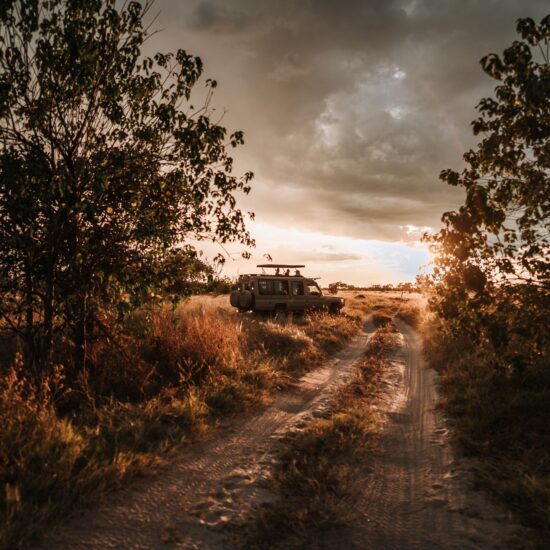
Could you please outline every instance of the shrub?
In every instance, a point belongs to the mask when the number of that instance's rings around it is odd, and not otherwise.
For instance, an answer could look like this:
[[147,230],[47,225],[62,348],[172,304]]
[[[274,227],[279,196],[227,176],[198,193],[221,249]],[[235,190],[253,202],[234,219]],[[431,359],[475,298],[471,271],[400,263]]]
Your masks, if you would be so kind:
[[59,418],[55,411],[54,402],[56,387],[62,380],[60,369],[52,377],[44,380],[38,389],[25,378],[19,364],[11,368],[0,380],[0,485],[0,542],[15,544],[17,531],[22,518],[31,523],[36,516],[49,516],[60,502],[70,503],[75,497],[76,487],[68,491],[75,473],[82,468],[86,445],[85,440],[69,420]]

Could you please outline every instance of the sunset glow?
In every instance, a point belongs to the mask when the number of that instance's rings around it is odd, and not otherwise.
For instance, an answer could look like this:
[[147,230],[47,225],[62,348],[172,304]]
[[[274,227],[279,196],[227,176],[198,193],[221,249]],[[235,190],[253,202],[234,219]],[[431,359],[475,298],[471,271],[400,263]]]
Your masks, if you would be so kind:
[[[223,274],[230,276],[257,271],[256,264],[266,262],[265,254],[269,254],[275,263],[304,263],[306,267],[305,274],[316,277],[321,277],[320,284],[325,285],[337,281],[341,281],[358,286],[374,284],[413,282],[422,269],[429,269],[430,255],[425,244],[419,242],[419,232],[406,227],[403,240],[395,242],[388,242],[330,235],[301,229],[297,227],[284,228],[269,224],[253,223],[250,227],[257,244],[250,260],[245,260],[240,257],[241,246],[226,246],[229,258],[223,269]],[[209,258],[222,251],[217,245],[205,243],[197,243]]]

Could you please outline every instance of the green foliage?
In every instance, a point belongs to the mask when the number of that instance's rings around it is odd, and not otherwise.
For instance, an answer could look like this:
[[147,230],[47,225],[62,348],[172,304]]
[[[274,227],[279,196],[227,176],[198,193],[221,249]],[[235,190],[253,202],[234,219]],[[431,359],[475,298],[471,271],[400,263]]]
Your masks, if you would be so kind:
[[481,116],[472,123],[474,134],[484,136],[475,150],[468,151],[464,156],[467,166],[461,173],[444,169],[440,178],[450,185],[464,187],[466,194],[465,203],[458,210],[443,214],[444,229],[431,239],[437,256],[435,269],[430,281],[434,289],[430,307],[446,322],[445,329],[456,335],[464,333],[494,356],[496,364],[510,370],[524,369],[544,361],[549,339],[545,328],[548,324],[549,257],[550,163],[550,67],[549,63],[550,15],[537,24],[532,19],[520,19],[516,27],[520,36],[501,56],[491,54],[481,60],[482,69],[498,82],[494,97],[482,99],[477,108]]
[[451,185],[463,186],[466,191],[466,202],[459,211],[444,213],[443,220],[448,227],[438,236],[445,253],[469,264],[477,265],[493,280],[503,276],[507,281],[518,279],[529,282],[548,281],[548,235],[550,150],[548,144],[550,133],[550,70],[548,52],[550,37],[550,14],[538,26],[530,19],[519,20],[517,29],[523,40],[516,41],[500,56],[491,53],[480,61],[484,71],[500,83],[495,89],[495,98],[483,98],[477,106],[481,116],[472,123],[474,134],[484,136],[477,149],[466,152],[464,158],[469,166],[459,174],[451,170],[443,170],[441,179]]
[[254,244],[244,226],[244,215],[236,206],[235,193],[250,191],[251,172],[239,178],[232,175],[233,161],[226,148],[243,144],[242,131],[227,135],[226,129],[211,121],[209,104],[216,81],[206,80],[206,102],[197,108],[190,103],[191,93],[202,73],[202,61],[183,50],[143,58],[141,48],[150,33],[143,23],[151,4],[131,1],[118,8],[114,0],[19,0],[0,3],[0,293],[0,315],[4,324],[24,338],[26,363],[42,366],[50,361],[55,336],[71,340],[78,367],[86,363],[86,341],[103,311],[137,306],[152,294],[181,292],[182,277],[194,278],[201,267],[192,248],[182,245],[191,238]]

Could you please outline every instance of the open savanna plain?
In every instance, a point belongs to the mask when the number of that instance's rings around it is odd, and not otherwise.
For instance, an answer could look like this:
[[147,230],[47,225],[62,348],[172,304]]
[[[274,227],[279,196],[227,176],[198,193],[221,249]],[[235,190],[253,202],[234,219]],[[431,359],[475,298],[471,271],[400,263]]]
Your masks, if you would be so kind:
[[0,388],[0,442],[2,493],[1,547],[76,548],[285,548],[289,547],[374,548],[496,548],[526,544],[526,531],[514,523],[506,510],[492,503],[483,493],[474,490],[473,464],[452,445],[453,428],[438,408],[437,376],[424,362],[419,330],[426,331],[423,298],[417,294],[358,292],[343,293],[347,303],[342,315],[315,314],[277,318],[238,313],[228,306],[228,296],[195,296],[175,308],[159,305],[141,309],[126,320],[123,330],[108,340],[100,337],[90,346],[87,376],[73,376],[60,366],[37,388],[14,359],[4,366]]

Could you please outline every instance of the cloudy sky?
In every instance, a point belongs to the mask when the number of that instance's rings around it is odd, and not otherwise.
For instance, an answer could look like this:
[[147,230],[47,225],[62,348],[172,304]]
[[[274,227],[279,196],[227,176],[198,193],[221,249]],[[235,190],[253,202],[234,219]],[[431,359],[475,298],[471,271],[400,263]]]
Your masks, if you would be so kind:
[[[481,97],[491,94],[495,84],[482,72],[478,60],[487,53],[499,53],[514,40],[516,18],[529,16],[539,20],[550,11],[546,0],[266,0],[157,0],[154,9],[160,13],[155,25],[161,31],[148,43],[150,49],[169,51],[181,47],[203,59],[206,77],[219,81],[213,104],[228,130],[243,129],[246,145],[236,150],[236,171],[255,171],[252,193],[240,201],[240,207],[256,213],[256,222],[248,224],[258,243],[250,262],[229,260],[225,270],[229,274],[248,272],[268,252],[275,262],[305,261],[308,273],[321,275],[323,285],[337,279],[353,283],[375,283],[413,280],[420,266],[430,260],[427,252],[417,239],[426,228],[438,229],[442,212],[459,206],[462,194],[437,180],[441,168],[461,168],[463,152],[476,144],[468,124],[476,117],[475,106]],[[237,258],[242,248],[233,244],[227,248]],[[206,246],[208,255],[216,250]]]

